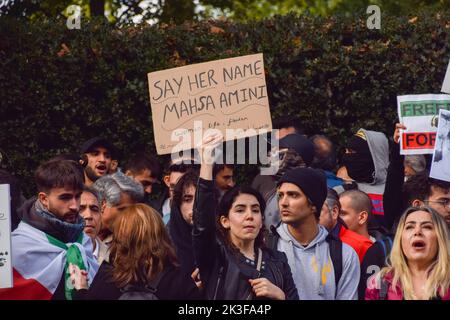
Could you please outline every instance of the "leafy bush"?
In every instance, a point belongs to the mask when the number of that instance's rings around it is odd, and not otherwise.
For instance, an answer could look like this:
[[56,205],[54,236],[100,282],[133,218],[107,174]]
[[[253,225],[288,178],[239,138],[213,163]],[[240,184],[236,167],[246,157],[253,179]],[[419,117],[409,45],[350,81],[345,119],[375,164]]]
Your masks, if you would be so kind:
[[[334,16],[329,18],[289,15],[261,21],[239,24],[223,21],[209,21],[179,25],[139,26],[116,29],[101,21],[83,21],[81,30],[68,30],[64,21],[53,21],[24,23],[2,18],[0,22],[0,147],[7,156],[9,169],[23,180],[26,194],[31,195],[35,191],[32,175],[39,163],[59,153],[76,151],[81,143],[91,137],[101,135],[111,138],[122,152],[122,161],[133,151],[142,148],[155,152],[148,92],[147,73],[153,71],[206,61],[260,52],[264,53],[269,99],[273,117],[284,115],[299,116],[307,133],[325,133],[341,145],[351,133],[361,127],[383,131],[391,135],[396,118],[396,96],[402,94],[439,93],[450,53],[449,28],[449,11],[438,13],[423,12],[416,17],[393,17],[382,15],[382,30],[369,30],[366,26],[366,15],[347,17]],[[249,181],[256,172],[255,167],[245,166],[240,172],[240,181]]]

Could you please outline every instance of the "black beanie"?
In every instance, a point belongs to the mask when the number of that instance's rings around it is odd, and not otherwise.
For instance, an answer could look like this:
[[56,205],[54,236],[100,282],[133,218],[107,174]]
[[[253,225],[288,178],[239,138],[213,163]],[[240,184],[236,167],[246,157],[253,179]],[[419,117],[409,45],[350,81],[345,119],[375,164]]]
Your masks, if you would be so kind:
[[315,148],[313,143],[309,139],[302,135],[294,133],[296,134],[290,134],[280,139],[279,144],[279,148],[286,148],[294,150],[297,154],[301,156],[307,167],[309,167],[314,158],[315,152]]
[[296,168],[285,173],[278,182],[278,186],[285,182],[294,184],[299,187],[309,200],[313,203],[317,210],[316,217],[319,217],[324,202],[327,196],[327,184],[326,177],[323,171],[318,169],[306,168]]

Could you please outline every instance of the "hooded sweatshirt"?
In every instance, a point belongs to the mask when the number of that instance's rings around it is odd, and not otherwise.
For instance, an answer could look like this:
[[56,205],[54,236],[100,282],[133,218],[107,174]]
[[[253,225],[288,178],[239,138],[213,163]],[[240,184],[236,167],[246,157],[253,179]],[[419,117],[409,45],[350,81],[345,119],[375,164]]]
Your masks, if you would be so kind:
[[375,171],[374,174],[374,179],[372,183],[358,182],[358,189],[368,194],[372,201],[373,208],[372,213],[377,217],[377,221],[384,225],[383,195],[386,181],[387,171],[389,164],[389,149],[388,140],[384,133],[362,129],[360,129],[365,135],[374,164]]
[[334,271],[329,251],[329,246],[326,240],[328,233],[326,229],[320,225],[318,234],[314,240],[305,247],[298,242],[289,232],[286,224],[281,223],[277,230],[280,236],[277,247],[278,250],[286,254],[298,292],[300,300],[356,300],[360,273],[360,267],[357,254],[351,247],[344,243],[342,245],[342,253],[343,269],[341,278],[336,289]]

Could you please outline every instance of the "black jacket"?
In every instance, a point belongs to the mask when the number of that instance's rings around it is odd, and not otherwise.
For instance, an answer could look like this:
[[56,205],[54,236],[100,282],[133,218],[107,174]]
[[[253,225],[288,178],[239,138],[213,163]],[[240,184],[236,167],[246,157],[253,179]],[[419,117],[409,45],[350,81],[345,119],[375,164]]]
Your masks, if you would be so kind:
[[400,148],[398,143],[391,142],[390,159],[390,163],[388,168],[383,198],[384,214],[386,226],[389,230],[393,230],[394,225],[401,215],[406,206],[402,191],[404,180],[404,156],[400,155]]
[[173,204],[171,207],[171,216],[167,228],[169,232],[170,237],[174,245],[178,260],[180,262],[182,271],[190,274],[196,269],[192,244],[192,226],[187,223],[182,216],[182,214],[178,206]]
[[365,296],[365,291],[367,287],[367,281],[369,277],[380,270],[386,266],[386,260],[389,255],[392,248],[392,242],[395,234],[389,234],[383,238],[376,241],[367,251],[365,255],[361,264],[361,272],[360,281],[358,287],[358,296],[359,300],[364,300]]
[[163,216],[163,212],[162,208],[166,199],[169,197],[169,192],[167,188],[165,188],[165,189],[157,199],[150,199],[147,201],[146,201],[148,205],[149,205],[154,209],[162,216]]
[[[164,270],[164,274],[160,281],[155,294],[160,300],[190,300],[201,299],[201,294],[190,276],[181,272],[179,268],[174,266],[169,266]],[[101,265],[89,289],[90,290],[79,290],[76,294],[75,299],[80,300],[117,300],[123,293],[120,288],[115,285],[113,281],[112,274],[113,266],[105,260]]]
[[260,272],[246,262],[245,258],[239,253],[232,252],[216,238],[216,204],[212,181],[204,180],[200,178],[197,186],[193,217],[194,222],[193,231],[193,245],[195,258],[200,271],[200,277],[204,287],[206,299],[243,300],[249,297],[254,298],[248,280],[262,277],[266,278],[284,291],[287,300],[295,300],[299,298],[285,254],[271,249],[263,249],[262,259],[264,267]]

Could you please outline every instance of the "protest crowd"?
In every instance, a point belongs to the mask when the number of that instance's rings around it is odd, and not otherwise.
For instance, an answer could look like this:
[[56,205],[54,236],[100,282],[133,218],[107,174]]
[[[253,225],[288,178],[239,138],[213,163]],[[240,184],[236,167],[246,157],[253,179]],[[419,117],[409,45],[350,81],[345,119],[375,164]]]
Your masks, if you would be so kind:
[[[279,164],[278,171],[271,175],[257,174],[250,187],[236,183],[236,164],[214,163],[216,151],[225,140],[221,134],[206,135],[196,147],[178,158],[174,155],[161,166],[158,157],[140,152],[129,156],[127,163],[117,163],[119,151],[109,139],[95,137],[83,143],[76,154],[62,154],[40,164],[35,172],[36,196],[25,201],[15,177],[3,169],[0,183],[9,183],[11,192],[12,259],[14,287],[0,290],[0,299],[114,300],[118,299],[181,300],[236,300],[271,299],[278,300],[413,300],[450,299],[450,182],[430,177],[431,155],[401,155],[399,140],[404,124],[396,124],[394,135],[389,138],[382,132],[360,129],[347,139],[342,158],[337,155],[337,147],[327,136],[319,134],[306,136],[298,119],[286,117],[273,120],[273,128],[277,130],[277,150],[270,150],[272,160]],[[153,194],[156,184],[164,190],[156,198]]]

